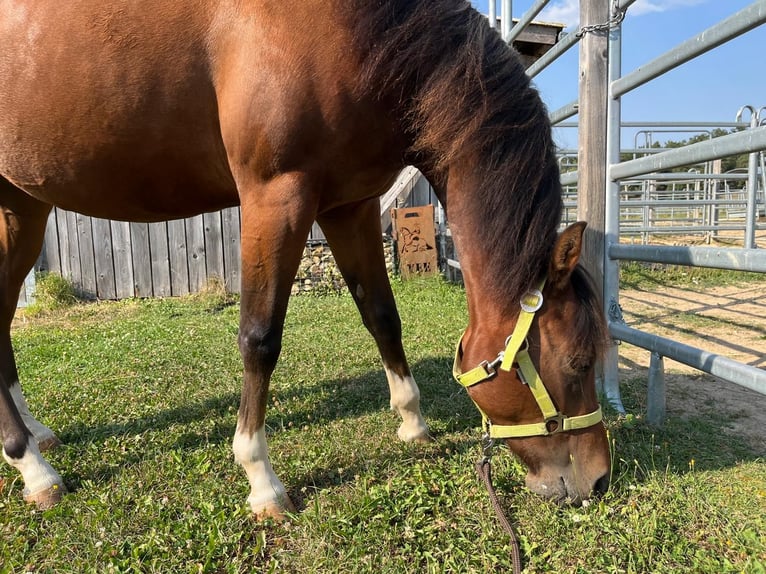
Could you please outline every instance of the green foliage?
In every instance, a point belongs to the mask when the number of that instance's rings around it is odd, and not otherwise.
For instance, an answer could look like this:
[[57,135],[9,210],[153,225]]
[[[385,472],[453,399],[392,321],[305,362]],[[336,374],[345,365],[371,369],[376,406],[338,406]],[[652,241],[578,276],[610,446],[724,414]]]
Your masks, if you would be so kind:
[[[236,345],[238,314],[237,300],[199,297],[79,305],[28,320],[13,331],[21,379],[32,411],[58,432],[65,445],[47,456],[72,491],[56,509],[38,513],[24,504],[17,474],[7,465],[0,467],[0,573],[44,572],[313,573],[485,572],[510,570],[510,548],[472,466],[478,454],[478,415],[464,391],[451,380],[451,354],[467,318],[463,289],[433,279],[392,282],[402,317],[405,345],[422,393],[424,413],[437,441],[426,445],[408,445],[395,440],[397,417],[388,408],[387,386],[378,355],[349,295],[293,298],[288,311],[282,357],[272,379],[267,420],[272,463],[301,511],[287,524],[255,523],[246,510],[247,482],[229,452],[238,406],[242,370]],[[626,380],[622,390],[632,417],[607,416],[614,461],[612,490],[604,497],[584,508],[561,508],[543,502],[523,488],[524,468],[501,447],[492,464],[504,507],[519,525],[526,573],[763,572],[766,559],[766,463],[740,439],[721,431],[731,420],[717,410],[671,419],[661,431],[643,422],[645,380]]]
[[45,274],[37,274],[35,287],[34,302],[27,308],[26,313],[30,315],[40,314],[72,306],[77,302],[74,286],[70,281],[55,273],[49,273]]

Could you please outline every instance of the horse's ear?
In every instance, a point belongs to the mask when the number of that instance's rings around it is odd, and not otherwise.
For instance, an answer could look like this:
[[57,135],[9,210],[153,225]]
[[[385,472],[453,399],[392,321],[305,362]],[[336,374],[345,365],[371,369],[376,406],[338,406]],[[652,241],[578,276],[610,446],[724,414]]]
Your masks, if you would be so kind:
[[564,287],[571,274],[577,265],[582,251],[583,234],[587,224],[581,221],[570,225],[558,235],[549,269],[548,278],[548,283],[553,287],[559,289]]

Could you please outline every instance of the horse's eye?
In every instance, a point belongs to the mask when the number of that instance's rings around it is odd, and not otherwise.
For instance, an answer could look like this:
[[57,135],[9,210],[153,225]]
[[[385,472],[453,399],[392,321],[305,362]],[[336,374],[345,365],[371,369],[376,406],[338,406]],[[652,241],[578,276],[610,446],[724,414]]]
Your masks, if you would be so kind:
[[592,359],[589,357],[581,355],[576,355],[568,357],[566,365],[568,369],[574,373],[579,374],[583,374],[589,371],[592,365]]

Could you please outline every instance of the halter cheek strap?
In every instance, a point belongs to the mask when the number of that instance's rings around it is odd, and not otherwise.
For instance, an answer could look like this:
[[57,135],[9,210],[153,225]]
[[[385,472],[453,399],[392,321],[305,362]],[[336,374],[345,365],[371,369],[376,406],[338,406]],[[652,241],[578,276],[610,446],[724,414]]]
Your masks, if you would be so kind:
[[514,331],[506,341],[505,347],[493,361],[483,361],[476,367],[464,373],[460,369],[462,354],[462,335],[458,342],[453,367],[453,375],[460,384],[467,388],[493,378],[499,369],[509,371],[513,368],[514,363],[518,365],[517,372],[522,381],[529,387],[543,415],[543,421],[536,423],[509,425],[497,425],[492,423],[482,409],[473,401],[482,416],[482,424],[485,434],[492,439],[499,439],[549,435],[593,426],[602,420],[602,412],[600,406],[594,411],[585,415],[570,417],[560,412],[555,406],[529,355],[527,336],[536,312],[541,308],[543,301],[542,291],[545,281],[544,279],[538,287],[527,292],[521,301],[521,311]]

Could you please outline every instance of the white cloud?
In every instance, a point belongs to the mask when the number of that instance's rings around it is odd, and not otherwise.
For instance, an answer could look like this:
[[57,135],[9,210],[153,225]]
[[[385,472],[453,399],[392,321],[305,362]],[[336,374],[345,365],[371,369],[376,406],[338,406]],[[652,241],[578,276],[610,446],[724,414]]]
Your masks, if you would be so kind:
[[[579,8],[580,0],[558,0],[545,8],[538,17],[540,20],[565,24],[570,31],[579,24]],[[707,2],[709,0],[638,0],[628,8],[628,16],[638,16],[646,14],[664,12],[681,8],[687,8]]]
[[671,10],[699,5],[708,0],[638,0],[628,9],[628,13],[636,16],[649,13],[665,12]]
[[565,24],[566,28],[571,28],[577,26],[579,22],[579,0],[562,0],[548,5],[541,13],[538,17],[539,20]]

